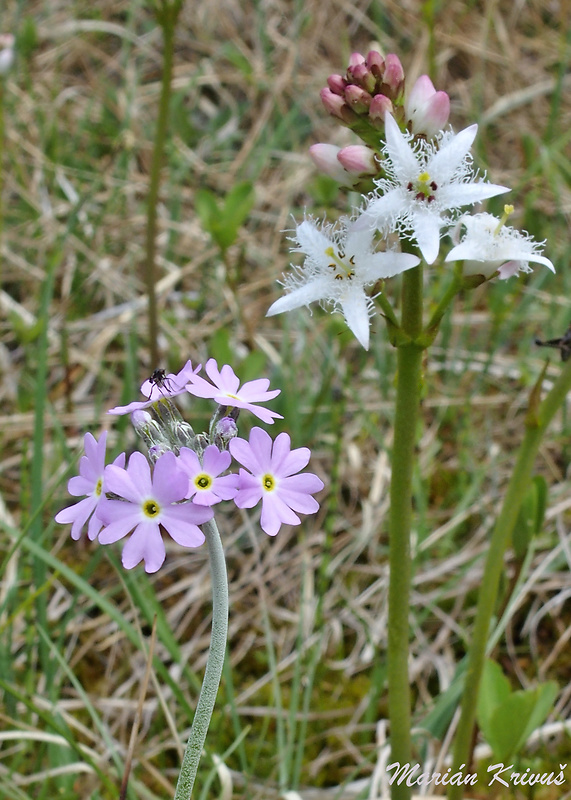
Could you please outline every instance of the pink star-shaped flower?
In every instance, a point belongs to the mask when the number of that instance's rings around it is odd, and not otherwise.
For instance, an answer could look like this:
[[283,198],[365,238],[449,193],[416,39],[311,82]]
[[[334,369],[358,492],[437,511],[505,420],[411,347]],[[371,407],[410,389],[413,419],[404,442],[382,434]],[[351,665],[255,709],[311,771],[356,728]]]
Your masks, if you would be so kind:
[[310,450],[304,447],[291,450],[291,439],[287,433],[281,432],[274,442],[267,432],[255,426],[251,431],[249,441],[239,438],[232,440],[229,447],[233,457],[246,468],[239,471],[239,490],[234,500],[238,508],[252,508],[262,499],[261,527],[268,535],[273,536],[277,534],[282,524],[296,525],[302,522],[295,512],[307,514],[315,513],[319,509],[319,505],[312,495],[322,489],[324,485],[320,478],[312,473],[295,474],[309,464]]
[[219,371],[216,359],[209,359],[205,366],[206,372],[212,383],[197,375],[192,374],[186,387],[187,391],[197,397],[214,399],[219,405],[228,406],[249,410],[264,422],[268,424],[273,422],[275,418],[283,418],[279,414],[268,409],[258,407],[258,403],[265,402],[272,399],[280,394],[280,390],[274,390],[268,391],[269,379],[259,379],[247,382],[240,388],[239,379],[229,365],[223,365]]
[[129,570],[144,560],[146,573],[154,573],[161,567],[165,558],[165,547],[161,531],[162,526],[179,545],[186,547],[198,547],[206,540],[202,532],[197,526],[211,519],[214,514],[210,508],[196,505],[191,502],[183,503],[188,491],[188,477],[178,466],[176,456],[168,451],[155,462],[153,474],[147,459],[138,451],[131,455],[126,469],[111,465],[106,468],[104,476],[104,489],[124,499],[105,499],[98,505],[97,514],[105,526],[99,535],[99,541],[103,544],[109,544],[131,534],[123,550],[122,561],[124,567]]

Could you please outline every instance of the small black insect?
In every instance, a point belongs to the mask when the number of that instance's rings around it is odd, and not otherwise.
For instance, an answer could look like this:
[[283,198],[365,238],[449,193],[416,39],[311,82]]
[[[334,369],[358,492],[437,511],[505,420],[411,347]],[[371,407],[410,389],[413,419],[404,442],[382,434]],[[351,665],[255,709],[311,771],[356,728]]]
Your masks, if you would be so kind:
[[571,323],[568,329],[563,336],[558,338],[542,341],[536,338],[534,343],[539,346],[545,346],[559,349],[562,361],[565,362],[571,357]]
[[[159,390],[165,388],[168,392],[169,388],[170,380],[165,370],[163,369],[155,369],[151,375],[148,379],[148,383],[152,386],[156,386]],[[152,391],[152,387],[149,394],[150,398]]]
[[149,378],[149,382],[159,387],[164,387],[168,380],[166,372],[164,369],[155,369]]

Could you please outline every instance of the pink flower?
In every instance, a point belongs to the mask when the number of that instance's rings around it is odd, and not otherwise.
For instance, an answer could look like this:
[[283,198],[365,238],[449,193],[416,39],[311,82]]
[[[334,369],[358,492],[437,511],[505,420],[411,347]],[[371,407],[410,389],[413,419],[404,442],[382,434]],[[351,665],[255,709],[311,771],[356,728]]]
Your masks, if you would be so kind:
[[230,467],[231,457],[229,451],[220,451],[215,445],[209,445],[204,451],[201,464],[199,457],[193,450],[183,447],[180,451],[178,462],[180,467],[190,480],[190,485],[186,495],[187,498],[192,498],[194,503],[198,505],[210,506],[224,500],[233,499],[238,489],[239,478],[236,474],[220,475]]
[[199,372],[202,364],[193,369],[192,363],[189,359],[182,369],[177,373],[164,374],[163,370],[156,370],[151,377],[144,381],[141,387],[141,392],[147,399],[143,401],[135,401],[125,406],[120,406],[110,409],[107,413],[115,415],[123,415],[144,409],[165,398],[172,397],[182,394],[186,391],[186,385],[193,374]]
[[274,443],[268,434],[260,428],[254,427],[251,432],[249,442],[239,437],[230,442],[230,451],[233,457],[246,468],[239,471],[240,487],[234,501],[239,508],[252,508],[262,499],[261,527],[268,535],[273,536],[277,534],[282,524],[298,525],[301,521],[295,512],[307,514],[316,513],[320,504],[310,495],[321,490],[325,484],[313,473],[296,474],[308,464],[311,451],[306,447],[290,450],[291,440],[287,433],[280,433]]
[[259,408],[256,404],[270,400],[279,395],[281,390],[274,390],[268,391],[269,379],[260,379],[247,382],[240,388],[238,378],[230,366],[225,364],[219,371],[216,359],[209,359],[205,367],[206,372],[214,385],[195,374],[190,375],[190,381],[186,387],[188,392],[198,397],[213,399],[220,405],[246,409],[250,411],[268,425],[276,418],[283,418],[279,414],[264,408]]
[[[71,535],[74,540],[79,540],[84,524],[89,520],[88,531],[88,539],[94,540],[102,527],[102,523],[94,513],[104,497],[102,489],[103,485],[103,475],[105,467],[105,459],[107,432],[102,433],[98,442],[89,431],[84,438],[85,455],[81,457],[79,468],[79,476],[72,477],[68,483],[68,491],[73,496],[80,496],[85,495],[84,499],[60,511],[55,518],[56,522],[63,524],[72,524]],[[121,453],[113,463],[121,468],[125,462],[125,454]]]
[[437,135],[447,124],[450,112],[450,99],[447,93],[442,91],[436,91],[428,75],[421,75],[413,86],[404,103],[406,123],[414,134],[424,134],[431,138]]
[[126,469],[113,465],[106,467],[104,478],[104,491],[114,493],[125,500],[105,499],[100,502],[96,513],[105,526],[99,535],[99,541],[103,544],[113,543],[131,533],[130,537],[123,549],[122,562],[125,569],[131,569],[143,560],[145,564],[145,571],[149,573],[157,572],[165,560],[165,547],[161,531],[162,526],[178,544],[184,547],[198,547],[204,542],[205,537],[197,526],[211,519],[214,514],[211,509],[188,502],[182,503],[188,492],[188,476],[178,467],[176,456],[171,452],[167,452],[156,461],[152,477],[149,462],[139,451],[131,455]]

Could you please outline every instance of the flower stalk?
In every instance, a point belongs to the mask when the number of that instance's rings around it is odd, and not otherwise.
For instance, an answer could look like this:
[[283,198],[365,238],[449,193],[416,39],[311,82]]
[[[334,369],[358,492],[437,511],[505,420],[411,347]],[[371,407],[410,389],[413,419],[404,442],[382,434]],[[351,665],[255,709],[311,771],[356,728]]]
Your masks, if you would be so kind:
[[[468,769],[470,763],[478,693],[487,650],[491,621],[496,605],[500,580],[504,565],[504,554],[511,540],[521,505],[531,480],[533,467],[539,447],[547,428],[558,409],[562,406],[571,387],[571,361],[568,360],[557,380],[543,401],[539,405],[538,396],[543,375],[542,373],[531,395],[530,409],[525,421],[525,433],[495,527],[491,538],[478,597],[478,604],[469,654],[459,722],[455,739],[452,772],[458,771],[464,764]],[[448,795],[449,800],[462,800],[462,786],[451,786]]]
[[[403,275],[402,331],[410,340],[398,346],[398,367],[390,494],[389,537],[389,567],[388,676],[391,759],[402,764],[411,763],[411,703],[408,673],[409,641],[409,617],[411,570],[410,535],[412,516],[412,482],[414,465],[417,424],[419,414],[423,347],[415,342],[422,330],[422,267],[418,266]],[[404,783],[399,786],[396,782],[392,787],[392,800],[409,800],[410,788]]]
[[213,603],[211,641],[210,648],[203,681],[177,784],[174,800],[190,800],[203,748],[213,711],[220,682],[225,655],[228,629],[228,583],[226,566],[223,548],[219,532],[214,519],[202,525],[209,553],[211,574]]

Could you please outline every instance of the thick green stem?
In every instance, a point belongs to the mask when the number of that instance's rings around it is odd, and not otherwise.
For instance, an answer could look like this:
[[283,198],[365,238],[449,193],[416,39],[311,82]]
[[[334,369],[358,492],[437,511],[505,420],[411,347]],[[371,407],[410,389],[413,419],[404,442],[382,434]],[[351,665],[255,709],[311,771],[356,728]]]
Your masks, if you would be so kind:
[[226,649],[228,626],[228,582],[224,551],[216,523],[214,519],[202,525],[209,552],[211,572],[213,602],[211,643],[203,681],[188,742],[186,748],[176,789],[174,800],[190,800],[203,748],[213,711],[220,682]]
[[162,81],[157,123],[152,155],[147,211],[145,251],[145,282],[148,299],[148,333],[151,365],[158,366],[158,319],[156,289],[157,276],[156,265],[157,209],[161,175],[167,131],[174,55],[174,40],[177,20],[182,6],[182,0],[172,4],[164,3],[162,9],[157,12],[157,18],[163,30],[164,50]]
[[[411,340],[398,347],[398,367],[393,449],[391,471],[389,530],[389,565],[388,676],[391,761],[403,765],[411,762],[411,704],[408,671],[409,641],[409,603],[411,572],[410,537],[412,514],[412,482],[421,385],[422,347],[413,341],[422,331],[422,270],[420,266],[405,273],[403,279],[402,330]],[[410,787],[395,783],[391,790],[393,800],[409,800]]]
[[[530,483],[534,461],[545,431],[556,412],[564,402],[571,387],[571,360],[565,366],[561,374],[537,410],[532,407],[527,419],[525,433],[504,499],[501,511],[493,531],[479,592],[477,611],[469,654],[459,724],[456,732],[452,772],[469,770],[472,750],[472,743],[479,687],[486,656],[491,621],[496,605],[500,580],[504,565],[504,554],[511,540],[521,504]],[[450,787],[448,794],[449,800],[460,800],[463,795],[463,786]]]

